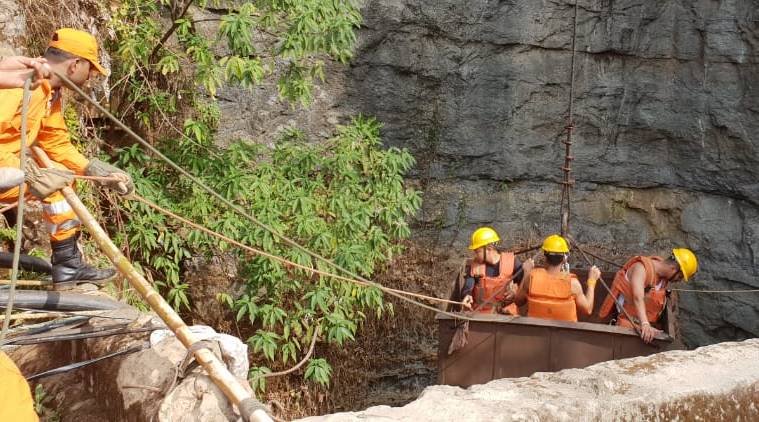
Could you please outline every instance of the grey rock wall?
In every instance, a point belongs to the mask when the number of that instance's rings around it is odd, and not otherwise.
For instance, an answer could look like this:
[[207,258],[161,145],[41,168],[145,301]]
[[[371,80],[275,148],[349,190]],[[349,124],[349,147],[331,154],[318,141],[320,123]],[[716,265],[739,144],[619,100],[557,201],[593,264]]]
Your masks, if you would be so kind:
[[[459,249],[464,253],[468,235],[479,225],[493,225],[509,243],[533,241],[559,229],[559,187],[570,86],[570,67],[574,9],[572,1],[524,0],[364,0],[364,24],[350,69],[332,68],[311,109],[292,108],[278,100],[273,86],[260,87],[253,95],[233,89],[221,95],[224,117],[222,137],[244,137],[271,143],[285,126],[305,127],[316,139],[327,136],[333,123],[357,112],[375,116],[385,124],[382,135],[387,145],[410,148],[419,163],[411,176],[424,191],[424,206],[416,220],[414,235],[418,243]],[[619,262],[634,254],[667,254],[670,247],[684,245],[698,253],[702,270],[688,289],[746,289],[759,286],[759,0],[684,0],[661,2],[638,0],[579,0],[576,43],[574,171],[576,179],[571,224],[575,238]],[[680,293],[680,328],[686,345],[694,346],[759,336],[759,294],[702,294]]]
[[18,3],[14,0],[0,0],[0,28],[3,28],[0,31],[0,56],[7,56],[19,54],[18,42],[20,38],[24,34],[25,26],[25,19],[19,8]]
[[[592,245],[619,262],[636,253],[667,253],[672,246],[688,245],[700,256],[702,272],[688,288],[745,289],[759,286],[759,1],[580,1],[577,21],[574,168],[577,181],[570,225],[579,242]],[[511,242],[539,237],[559,230],[559,186],[570,85],[573,3],[568,1],[420,0],[373,0],[364,4],[365,27],[339,104],[347,110],[374,115],[384,122],[383,139],[390,145],[410,148],[419,162],[414,175],[426,192],[415,235],[419,240],[464,249],[468,235],[480,224],[494,225]],[[680,327],[687,346],[759,336],[759,294],[698,294],[680,293]]]

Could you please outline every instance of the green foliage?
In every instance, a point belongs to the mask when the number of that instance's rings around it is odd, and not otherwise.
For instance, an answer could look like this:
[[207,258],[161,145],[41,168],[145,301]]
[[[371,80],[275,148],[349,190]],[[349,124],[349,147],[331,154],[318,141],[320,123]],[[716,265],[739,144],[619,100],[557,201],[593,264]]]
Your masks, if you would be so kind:
[[[304,105],[310,103],[315,81],[324,79],[324,60],[349,61],[361,17],[353,0],[263,0],[244,2],[213,2],[226,8],[215,34],[210,34],[174,0],[124,0],[111,21],[117,39],[111,47],[115,54],[113,103],[119,115],[142,126],[163,153],[279,233],[357,273],[369,277],[401,250],[398,241],[411,235],[406,219],[420,209],[420,194],[404,186],[403,176],[415,163],[410,153],[396,148],[382,149],[377,121],[359,116],[348,125],[338,127],[332,140],[313,144],[298,130],[289,130],[272,149],[241,140],[221,149],[213,140],[221,116],[214,95],[225,83],[249,88],[275,78],[281,98]],[[126,246],[144,273],[178,310],[193,307],[186,283],[181,282],[182,266],[191,255],[212,255],[231,250],[239,255],[246,290],[237,297],[222,292],[217,299],[231,307],[239,323],[248,326],[255,334],[246,340],[253,351],[272,368],[296,363],[317,332],[324,333],[322,340],[342,347],[354,339],[367,313],[393,312],[378,289],[362,287],[286,266],[266,258],[246,255],[217,240],[168,219],[142,204],[128,201],[120,211],[127,215],[115,241]],[[237,240],[311,268],[332,272],[336,270],[283,243],[279,238],[241,218],[164,164],[133,145],[120,150],[117,164],[132,174],[139,194],[168,209]],[[304,377],[327,387],[332,368],[324,359],[311,358]],[[272,371],[263,365],[250,371],[253,388],[263,390],[266,382],[259,376]],[[207,1],[194,1],[195,7],[206,8]]]
[[61,420],[60,415],[56,410],[48,406],[52,398],[46,392],[42,384],[37,384],[34,391],[34,410],[40,418],[41,421],[52,422],[57,422]]
[[4,227],[0,228],[0,241],[8,241],[12,242],[15,241],[16,235],[16,230],[15,226],[13,227]]
[[251,387],[255,391],[265,391],[266,385],[266,378],[261,377],[272,372],[269,368],[265,367],[253,367],[249,372],[249,376]]
[[[160,145],[166,154],[198,175],[222,195],[246,208],[266,224],[348,269],[368,278],[401,250],[397,241],[411,235],[406,219],[420,208],[420,194],[403,186],[403,175],[416,163],[408,152],[394,148],[382,149],[379,138],[379,123],[359,116],[350,125],[338,127],[336,135],[325,143],[309,143],[301,132],[291,131],[272,150],[239,141],[224,149],[217,148],[210,141],[212,134],[207,121],[187,119],[184,126],[185,139],[164,141]],[[256,333],[247,340],[252,350],[272,365],[294,363],[318,327],[328,343],[342,346],[353,340],[368,310],[380,315],[392,310],[378,289],[364,287],[291,268],[259,256],[249,257],[240,254],[247,289],[239,298],[223,293],[217,299],[232,306],[238,321],[256,327]],[[136,146],[122,150],[119,164],[135,177],[138,193],[214,230],[305,266],[335,272],[332,268],[285,244],[271,234],[224,208],[162,163],[148,158]],[[157,283],[175,307],[190,307],[185,284],[180,282],[182,261],[195,253],[212,254],[227,250],[230,246],[167,219],[138,203],[127,203],[125,207],[130,217],[125,226],[130,249],[153,279],[163,278]],[[325,385],[329,367],[313,367],[308,378]]]
[[[151,0],[126,0],[121,3],[113,17],[112,26],[118,38],[114,49],[118,58],[120,82],[115,88],[124,92],[128,98],[124,103],[149,112],[162,105],[148,97],[155,86],[174,85],[189,103],[198,95],[195,86],[205,87],[205,94],[214,95],[225,82],[251,88],[269,77],[277,78],[277,85],[282,98],[307,105],[311,100],[315,80],[324,80],[324,59],[329,58],[345,63],[350,59],[356,39],[355,30],[361,24],[361,16],[354,0],[261,0],[245,2],[218,2],[228,7],[227,13],[221,16],[216,34],[204,33],[188,13],[179,14],[184,2],[173,0],[158,2]],[[143,115],[142,124],[150,126],[149,113]],[[167,33],[177,42],[160,42]],[[195,5],[202,8],[208,6],[206,1],[193,1]],[[170,23],[163,20],[170,14]]]
[[309,363],[305,372],[304,378],[307,380],[311,380],[320,384],[324,386],[328,386],[331,375],[332,369],[328,362],[323,359],[312,359]]

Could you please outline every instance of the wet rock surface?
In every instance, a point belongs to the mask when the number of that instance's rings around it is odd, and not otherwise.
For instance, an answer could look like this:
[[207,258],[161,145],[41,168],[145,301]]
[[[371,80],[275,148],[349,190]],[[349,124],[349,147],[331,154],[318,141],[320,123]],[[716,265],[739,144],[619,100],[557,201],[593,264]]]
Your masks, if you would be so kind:
[[399,408],[384,406],[373,407],[361,412],[344,413],[302,419],[309,422],[329,422],[378,420],[389,421],[451,421],[474,420],[509,421],[565,421],[584,420],[607,421],[664,420],[755,420],[759,415],[759,409],[756,404],[759,397],[759,340],[748,340],[741,343],[725,343],[701,348],[694,351],[672,351],[649,356],[602,363],[583,369],[572,369],[554,373],[540,373],[528,378],[499,380],[465,389],[448,386],[428,387],[416,401]]

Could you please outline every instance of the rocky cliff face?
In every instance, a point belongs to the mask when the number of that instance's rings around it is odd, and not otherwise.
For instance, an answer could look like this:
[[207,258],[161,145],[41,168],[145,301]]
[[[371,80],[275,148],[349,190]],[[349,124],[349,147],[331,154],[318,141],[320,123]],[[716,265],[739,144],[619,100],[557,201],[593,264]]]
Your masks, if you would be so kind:
[[[759,287],[759,50],[759,0],[715,1],[582,0],[578,1],[575,90],[574,189],[571,228],[577,240],[620,262],[635,254],[666,254],[672,246],[687,245],[699,255],[702,270],[688,289],[747,289]],[[419,161],[413,177],[425,191],[423,210],[418,217],[415,234],[418,242],[462,249],[474,227],[492,224],[509,242],[536,240],[559,229],[559,187],[569,95],[574,6],[571,1],[421,0],[365,0],[360,41],[350,70],[333,70],[310,111],[292,110],[274,100],[271,86],[251,97],[232,89],[228,94],[225,135],[271,141],[282,127],[295,123],[322,137],[325,125],[359,112],[378,117],[384,124],[383,138],[389,145],[409,148]],[[680,293],[680,331],[687,346],[759,336],[759,294],[704,294]]]
[[[579,242],[599,246],[606,256],[621,261],[636,253],[662,253],[674,245],[691,246],[701,259],[701,271],[691,288],[744,289],[759,287],[759,20],[759,1],[579,1],[577,21],[574,169],[576,180],[570,228]],[[389,145],[411,148],[419,162],[415,175],[425,189],[425,202],[416,234],[420,240],[462,248],[473,228],[490,223],[509,239],[528,239],[558,231],[561,168],[569,90],[574,4],[568,1],[475,1],[375,0],[364,4],[365,27],[339,105],[375,116],[385,123],[383,137]],[[759,294],[698,294],[680,293],[680,322],[685,343],[692,346],[759,335]]]

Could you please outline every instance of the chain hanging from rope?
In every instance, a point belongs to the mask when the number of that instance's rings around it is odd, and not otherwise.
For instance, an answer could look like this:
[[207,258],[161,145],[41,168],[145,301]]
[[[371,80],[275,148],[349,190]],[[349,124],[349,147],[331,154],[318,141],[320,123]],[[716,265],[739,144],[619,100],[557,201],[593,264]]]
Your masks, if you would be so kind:
[[569,232],[569,222],[571,207],[571,192],[574,185],[574,180],[571,174],[571,164],[574,158],[571,154],[573,132],[575,128],[573,119],[574,105],[575,61],[578,5],[576,0],[574,7],[573,32],[572,31],[570,84],[569,103],[566,129],[566,138],[562,142],[565,147],[565,155],[562,169],[563,173],[560,210],[561,232],[561,236],[566,236]]

